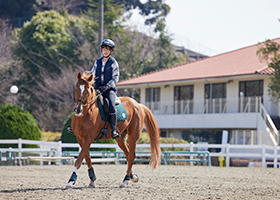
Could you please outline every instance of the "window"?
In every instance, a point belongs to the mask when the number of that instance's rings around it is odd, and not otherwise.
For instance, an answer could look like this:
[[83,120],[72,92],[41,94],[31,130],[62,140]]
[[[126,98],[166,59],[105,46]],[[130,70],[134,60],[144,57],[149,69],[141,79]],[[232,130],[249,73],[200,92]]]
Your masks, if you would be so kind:
[[160,97],[160,89],[159,87],[157,88],[146,88],[146,103],[147,107],[153,111],[153,110],[157,110],[159,109]]
[[[212,85],[212,96],[213,100],[215,98],[226,98],[226,83],[215,83],[213,84]],[[205,99],[209,99],[210,97],[210,84],[205,84]]]
[[239,112],[258,112],[260,103],[263,102],[263,80],[257,80],[253,81],[240,81],[239,84]]
[[194,86],[192,85],[186,85],[184,86],[175,86],[174,89],[174,114],[192,114],[193,112],[193,96]]
[[[226,112],[226,83],[214,83],[212,84],[205,84],[205,96],[204,113],[222,113]],[[212,97],[211,94],[211,89],[212,91]],[[211,100],[210,98],[211,96]]]
[[193,98],[193,89],[194,89],[193,85],[187,85],[185,86],[175,86],[174,89],[174,100],[192,100]]
[[248,97],[259,96],[263,96],[263,80],[258,80],[254,81],[240,81],[239,84],[239,97],[241,94],[245,96],[242,97]]
[[157,88],[146,88],[146,102],[159,102],[160,100],[160,89],[159,87]]

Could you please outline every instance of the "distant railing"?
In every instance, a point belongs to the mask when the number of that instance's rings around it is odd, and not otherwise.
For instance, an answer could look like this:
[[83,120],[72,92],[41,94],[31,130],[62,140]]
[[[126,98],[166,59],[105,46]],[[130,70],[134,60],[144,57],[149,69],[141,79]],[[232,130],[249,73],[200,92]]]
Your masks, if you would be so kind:
[[208,99],[198,100],[177,100],[171,101],[145,102],[145,105],[156,115],[171,115],[176,114],[174,115],[181,114],[199,114],[222,113],[245,113],[260,112],[261,99],[260,95],[256,97],[250,97],[228,98],[213,98],[212,100]]
[[272,136],[277,144],[279,144],[279,133],[274,123],[271,118],[266,111],[263,105],[264,104],[260,104],[260,113],[263,119],[270,131],[270,134],[272,134]]
[[[274,168],[277,168],[278,161],[280,158],[280,147],[275,145],[276,146],[260,145],[246,145],[214,144],[193,144],[192,142],[189,144],[160,144],[160,148],[183,148],[187,151],[192,152],[197,151],[198,148],[211,149],[211,148],[215,149],[220,148],[225,150],[224,153],[210,152],[210,157],[219,157],[221,156],[226,157],[226,166],[229,167],[230,165],[230,158],[241,158],[258,159],[262,159],[262,166],[266,167],[267,162],[273,160]],[[0,144],[18,144],[18,149],[22,149],[21,146],[23,144],[35,144],[41,147],[40,149],[50,148],[57,151],[56,155],[58,155],[62,152],[62,148],[69,147],[75,147],[80,149],[79,144],[75,143],[61,143],[61,141],[57,142],[49,142],[26,140],[19,139],[17,140],[0,140]],[[116,151],[119,151],[117,144],[99,144],[93,143],[95,144],[91,144],[91,148],[116,148]],[[139,149],[143,148],[150,149],[150,144],[137,144],[136,148]],[[7,149],[0,149],[0,152],[3,153],[7,151]]]

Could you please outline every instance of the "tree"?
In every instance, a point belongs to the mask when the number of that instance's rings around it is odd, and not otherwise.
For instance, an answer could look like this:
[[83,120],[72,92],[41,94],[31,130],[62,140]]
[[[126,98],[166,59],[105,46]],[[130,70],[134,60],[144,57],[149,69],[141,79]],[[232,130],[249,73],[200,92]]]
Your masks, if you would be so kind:
[[38,12],[30,21],[25,23],[23,27],[19,29],[15,29],[12,41],[12,51],[16,58],[23,60],[24,75],[16,83],[20,88],[22,94],[28,94],[29,96],[21,99],[22,103],[28,105],[28,109],[35,117],[38,121],[39,126],[48,130],[61,130],[61,125],[67,115],[71,112],[73,87],[76,80],[76,76],[79,71],[89,70],[93,65],[94,60],[99,56],[96,53],[97,50],[95,42],[95,30],[96,23],[90,20],[69,15],[66,11],[63,16],[55,11]]
[[268,91],[271,96],[276,98],[277,102],[278,101],[280,100],[280,44],[270,40],[266,40],[265,42],[261,43],[259,43],[259,48],[257,52],[258,56],[259,56],[260,60],[267,62],[269,68],[272,68],[274,71],[274,75],[271,76],[271,80],[269,84],[268,85]]
[[23,58],[25,67],[30,69],[30,73],[33,75],[39,74],[41,70],[45,70],[49,72],[61,73],[62,69],[71,66],[82,65],[90,61],[79,60],[80,53],[79,49],[87,42],[94,43],[95,33],[94,31],[96,24],[92,21],[70,15],[63,16],[54,11],[47,11],[45,12],[40,12],[35,16],[20,29],[16,29],[14,33],[15,36],[12,42],[12,49],[14,54],[18,57]]
[[21,64],[21,60],[15,59],[13,58],[12,53],[10,47],[10,38],[12,34],[12,27],[10,24],[8,19],[0,19],[0,78],[0,83],[1,87],[0,94],[0,104],[2,104],[6,102],[8,102],[12,103],[12,100],[11,95],[9,91],[10,87],[16,83],[21,77],[23,73],[23,69]]
[[124,11],[128,12],[131,10],[139,8],[140,12],[139,14],[145,17],[146,17],[145,24],[147,25],[156,24],[164,19],[170,11],[170,7],[167,4],[163,3],[163,0],[149,0],[144,3],[143,3],[139,0],[115,0],[115,3],[118,4],[122,4],[123,6]]

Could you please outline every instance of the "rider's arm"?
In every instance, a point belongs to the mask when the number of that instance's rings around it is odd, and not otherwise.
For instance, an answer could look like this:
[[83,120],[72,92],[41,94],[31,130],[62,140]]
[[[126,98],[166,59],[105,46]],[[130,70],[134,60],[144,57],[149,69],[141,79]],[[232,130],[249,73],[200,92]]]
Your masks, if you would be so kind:
[[[91,68],[91,72],[95,77],[95,73],[97,66],[97,62],[96,60],[92,69]],[[94,82],[93,86],[96,90],[97,88],[97,87]]]
[[112,78],[108,83],[107,85],[111,88],[115,87],[115,85],[119,80],[119,66],[116,60],[112,65],[113,70],[112,73]]
[[92,69],[91,68],[91,73],[95,74],[95,71],[97,66],[97,62],[96,60]]

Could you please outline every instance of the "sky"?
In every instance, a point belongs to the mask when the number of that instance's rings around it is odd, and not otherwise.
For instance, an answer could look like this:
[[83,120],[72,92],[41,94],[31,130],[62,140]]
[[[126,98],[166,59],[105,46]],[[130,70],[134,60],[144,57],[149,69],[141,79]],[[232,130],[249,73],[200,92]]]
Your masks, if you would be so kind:
[[[171,12],[166,16],[167,31],[173,35],[173,43],[191,50],[210,56],[216,55],[259,43],[269,39],[280,38],[280,0],[165,0],[164,2],[171,7]],[[130,20],[137,23],[142,23],[144,18],[135,12]]]

